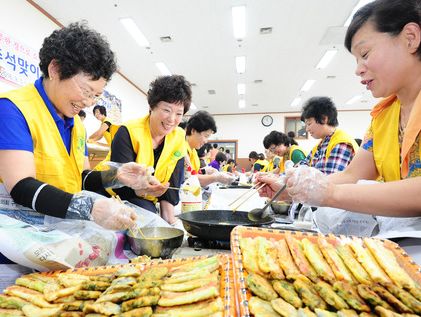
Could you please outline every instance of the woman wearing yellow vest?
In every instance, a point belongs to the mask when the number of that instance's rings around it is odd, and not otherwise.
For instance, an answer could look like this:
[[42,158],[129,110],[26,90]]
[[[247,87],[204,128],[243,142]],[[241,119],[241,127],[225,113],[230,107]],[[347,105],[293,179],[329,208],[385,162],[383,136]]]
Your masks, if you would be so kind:
[[296,144],[291,144],[296,142],[288,137],[287,135],[281,132],[276,131],[272,131],[267,135],[266,135],[263,141],[264,148],[270,152],[277,156],[283,158],[279,164],[278,173],[283,173],[285,170],[285,162],[289,160],[293,161],[294,165],[305,159],[306,157],[303,149]]
[[[357,63],[356,74],[361,77],[361,82],[376,98],[385,97],[371,112],[372,120],[359,151],[348,167],[342,172],[326,176],[311,168],[298,168],[287,175],[287,189],[293,200],[316,206],[329,206],[373,215],[406,217],[421,216],[421,150],[420,146],[421,116],[421,34],[419,0],[377,0],[363,7],[356,12],[346,34],[345,45],[356,59]],[[267,179],[268,185],[261,194],[268,197],[280,186]],[[380,179],[384,181],[373,184],[354,184],[361,179],[376,180]]]
[[339,171],[343,171],[353,158],[358,148],[354,138],[342,130],[337,128],[338,124],[337,115],[337,110],[331,99],[327,97],[313,97],[308,100],[303,107],[301,119],[305,123],[307,132],[315,139],[321,139],[319,143],[315,146],[305,160],[301,163],[317,169],[326,174],[331,174]]
[[93,109],[93,113],[96,119],[100,121],[102,123],[101,124],[98,130],[96,131],[90,136],[89,137],[88,141],[90,142],[94,142],[99,141],[103,136],[106,141],[109,147],[110,145],[111,147],[111,141],[112,141],[110,129],[111,129],[112,123],[107,117],[107,114],[105,106],[100,105],[96,105]]
[[179,201],[179,194],[177,190],[167,190],[169,186],[179,188],[184,178],[184,158],[187,153],[184,130],[178,127],[184,115],[190,108],[192,95],[190,83],[182,76],[177,75],[159,77],[151,83],[147,96],[149,107],[149,114],[141,118],[130,121],[122,125],[118,130],[113,140],[109,157],[111,161],[120,163],[135,162],[154,168],[153,174],[157,181],[148,191],[139,192],[127,187],[114,190],[122,198],[153,212],[157,212],[156,201],[160,203],[161,216],[170,224],[174,224],[176,220],[174,216],[174,207]]
[[249,162],[251,162],[251,168],[250,172],[252,173],[256,172],[263,171],[266,169],[269,162],[266,160],[263,154],[259,154],[255,151],[251,151],[249,154]]
[[104,173],[88,171],[89,163],[86,145],[86,131],[78,115],[80,110],[93,104],[101,94],[106,84],[116,69],[114,54],[105,39],[97,32],[88,28],[84,23],[75,23],[55,31],[45,39],[39,54],[40,58],[40,69],[43,75],[34,83],[15,90],[0,94],[0,216],[4,225],[6,216],[31,225],[43,225],[46,215],[65,219],[92,220],[103,227],[109,229],[119,230],[131,227],[135,224],[136,214],[132,208],[126,208],[109,198],[95,198],[83,192],[79,193],[83,189],[91,190],[125,184],[133,187],[134,182],[147,179],[144,168],[137,164],[127,164],[118,169]]
[[235,178],[230,174],[223,172],[219,172],[215,169],[209,166],[202,168],[200,166],[200,160],[197,151],[199,149],[207,143],[210,136],[218,131],[214,119],[207,111],[198,111],[192,115],[186,123],[186,142],[188,155],[186,159],[186,166],[190,166],[193,171],[201,172],[197,176],[202,187],[208,186],[210,184],[216,182],[227,184],[231,183]]

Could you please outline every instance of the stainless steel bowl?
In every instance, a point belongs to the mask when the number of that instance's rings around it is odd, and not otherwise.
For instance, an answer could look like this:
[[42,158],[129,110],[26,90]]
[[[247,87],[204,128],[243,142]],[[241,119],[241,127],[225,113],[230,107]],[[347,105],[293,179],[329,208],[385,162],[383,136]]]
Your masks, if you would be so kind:
[[152,227],[148,228],[140,228],[145,238],[139,233],[134,233],[135,237],[129,232],[127,232],[127,237],[132,251],[138,255],[147,255],[153,258],[164,258],[162,259],[170,258],[178,247],[180,247],[183,241],[184,233],[182,230],[176,228],[166,227]]
[[272,210],[275,214],[287,214],[291,206],[291,204],[287,202],[281,201],[273,201],[270,206]]

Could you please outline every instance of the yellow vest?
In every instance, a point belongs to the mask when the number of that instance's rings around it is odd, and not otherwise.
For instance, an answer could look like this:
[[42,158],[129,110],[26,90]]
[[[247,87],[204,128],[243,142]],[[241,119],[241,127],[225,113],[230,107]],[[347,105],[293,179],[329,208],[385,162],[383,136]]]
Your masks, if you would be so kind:
[[[327,147],[326,152],[324,159],[324,161],[328,159],[333,148],[337,145],[341,143],[345,143],[350,145],[354,148],[353,149],[355,153],[357,151],[359,147],[354,138],[342,130],[338,129],[336,129],[331,138]],[[312,166],[312,162],[316,152],[317,152],[318,147],[319,143],[312,150],[312,154],[310,162],[310,166]]]
[[70,156],[67,150],[55,122],[42,98],[33,84],[22,87],[19,89],[0,94],[0,98],[6,98],[10,100],[17,106],[24,116],[30,130],[33,142],[34,150],[33,150],[36,174],[36,179],[54,186],[64,191],[71,193],[75,193],[81,190],[82,177],[81,176],[83,170],[85,158],[85,142],[86,136],[85,129],[79,116],[75,116],[71,139],[71,149]]
[[[111,124],[111,125],[104,133],[103,136],[105,139],[108,145],[111,146],[112,137],[111,133],[111,128],[113,125],[111,120],[106,117],[102,120],[102,124],[103,123],[106,121],[110,122]],[[110,130],[110,131],[106,131],[109,130]]]
[[269,172],[274,170],[275,169],[274,166],[274,160],[277,158],[281,159],[280,160],[280,164],[279,162],[280,166],[282,164],[282,160],[279,156],[275,156],[269,161],[268,162],[268,163],[264,168],[262,171],[263,172]]
[[[395,95],[385,98],[374,107],[371,113],[372,117],[373,145],[373,154],[375,162],[379,175],[379,179],[386,181],[393,181],[408,177],[409,167],[409,156],[410,150],[414,144],[421,130],[421,120],[419,119],[421,115],[421,91],[415,101],[405,131],[402,144],[400,150],[398,137],[400,110],[400,102]],[[420,146],[418,155],[421,156],[421,148]],[[402,163],[400,167],[400,156],[402,159]]]
[[253,171],[255,170],[254,167],[255,164],[258,164],[262,166],[261,171],[263,171],[267,169],[267,165],[270,163],[266,160],[256,160],[256,161],[253,165]]
[[285,162],[288,160],[292,160],[293,153],[295,150],[299,150],[300,151],[306,156],[306,151],[305,153],[304,149],[299,146],[294,144],[295,145],[291,145],[289,151],[286,158],[284,155],[284,158],[281,163],[280,166],[280,173],[284,173],[285,171]]
[[[178,127],[165,136],[165,142],[162,152],[155,168],[154,176],[162,183],[168,182],[173,172],[178,161],[187,155],[185,136],[185,131]],[[129,121],[123,124],[128,130],[134,151],[137,154],[135,162],[149,166],[154,166],[154,156],[149,121],[150,116],[148,114],[147,116]],[[104,169],[106,165],[103,163],[110,160],[111,154],[111,150],[110,150],[105,160],[100,163],[98,170]],[[153,196],[146,196],[145,199],[155,202],[158,200]]]
[[194,170],[197,172],[199,171],[200,167],[200,160],[197,153],[196,149],[192,149],[189,144],[187,140],[186,142],[186,147],[190,162],[192,170]]

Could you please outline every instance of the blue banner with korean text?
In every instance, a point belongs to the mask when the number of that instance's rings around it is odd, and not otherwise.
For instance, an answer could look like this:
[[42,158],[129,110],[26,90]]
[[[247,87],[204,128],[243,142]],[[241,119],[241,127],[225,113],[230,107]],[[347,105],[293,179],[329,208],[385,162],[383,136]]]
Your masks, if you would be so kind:
[[38,52],[4,32],[0,30],[0,79],[15,85],[22,86],[35,81],[40,75]]

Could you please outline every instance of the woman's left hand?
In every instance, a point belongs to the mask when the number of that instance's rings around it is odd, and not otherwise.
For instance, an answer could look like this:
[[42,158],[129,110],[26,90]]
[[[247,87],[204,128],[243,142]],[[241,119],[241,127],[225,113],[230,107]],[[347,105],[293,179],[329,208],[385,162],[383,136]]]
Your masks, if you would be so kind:
[[323,206],[328,198],[333,194],[333,184],[329,182],[328,176],[314,168],[304,165],[298,166],[300,167],[290,169],[286,171],[286,181],[288,193],[294,202],[306,204],[312,206]]

